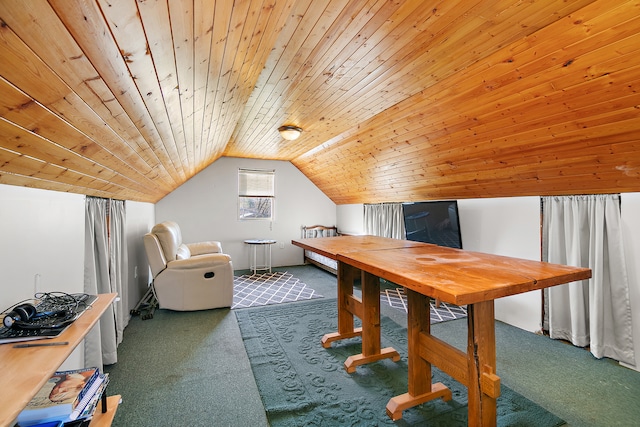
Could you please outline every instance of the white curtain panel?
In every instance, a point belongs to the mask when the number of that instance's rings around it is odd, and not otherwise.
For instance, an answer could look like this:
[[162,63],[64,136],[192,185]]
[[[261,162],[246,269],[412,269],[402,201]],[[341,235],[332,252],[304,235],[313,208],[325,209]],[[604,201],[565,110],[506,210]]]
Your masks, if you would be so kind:
[[364,233],[372,235],[400,239],[405,239],[405,229],[402,205],[401,203],[382,203],[380,204],[364,204]]
[[127,319],[123,315],[123,304],[122,297],[127,268],[124,234],[124,202],[92,197],[87,197],[85,207],[85,251],[84,292],[90,294],[111,293],[116,292],[120,299],[110,306],[101,317],[99,322],[85,338],[85,367],[95,366],[102,369],[103,365],[117,363],[117,345],[121,342],[124,326]]
[[[85,204],[85,257],[84,280],[84,292],[93,295],[100,293],[101,284],[109,282],[108,264],[107,208],[107,200],[87,196]],[[85,367],[103,367],[101,327],[94,327],[86,336],[84,342]],[[102,317],[112,318],[112,310],[108,308]]]
[[568,340],[577,346],[588,347],[596,358],[607,357],[633,365],[635,361],[632,337],[632,323],[627,274],[621,230],[620,195],[583,195],[577,196],[552,196],[543,198],[543,260],[554,263],[591,268],[593,274],[591,279],[548,288],[548,313],[549,331],[552,338]]
[[[119,299],[114,305],[116,328],[116,346],[122,342],[124,328],[128,325],[129,313],[125,310],[128,305],[128,294],[123,290],[127,290],[128,264],[128,252],[127,252],[125,219],[126,217],[125,202],[121,200],[110,200],[110,284],[111,292],[118,293]],[[114,358],[118,355],[114,353]]]

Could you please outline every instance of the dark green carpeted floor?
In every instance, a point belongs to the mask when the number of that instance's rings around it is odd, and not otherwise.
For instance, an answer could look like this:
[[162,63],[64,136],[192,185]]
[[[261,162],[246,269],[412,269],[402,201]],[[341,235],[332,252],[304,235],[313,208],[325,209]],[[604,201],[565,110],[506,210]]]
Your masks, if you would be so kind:
[[[198,312],[173,312],[159,309],[152,320],[132,319],[124,334],[124,340],[118,350],[119,363],[104,368],[112,376],[108,394],[122,394],[123,401],[116,415],[114,426],[252,426],[259,427],[268,425],[242,340],[234,312],[228,309]],[[569,426],[636,426],[640,417],[640,373],[621,367],[611,360],[597,360],[587,351],[497,322],[496,326],[498,373],[504,384],[565,420]],[[327,298],[336,298],[336,277],[311,265],[273,269],[289,272]],[[462,319],[433,325],[432,333],[461,348],[465,348],[466,322]],[[406,313],[382,305],[382,313],[399,324],[406,325]]]
[[[387,360],[359,366],[353,374],[347,374],[343,365],[347,358],[362,351],[361,338],[342,339],[326,349],[320,345],[321,338],[328,331],[335,331],[337,327],[337,299],[323,299],[284,307],[276,305],[238,311],[236,316],[261,396],[271,425],[282,427],[315,426],[331,427],[410,426],[458,427],[467,425],[467,389],[434,366],[432,373],[432,382],[445,384],[451,392],[451,400],[435,399],[425,404],[403,411],[402,418],[394,423],[386,414],[385,408],[390,398],[406,393],[408,388],[407,341],[407,330],[385,316],[381,317],[381,332],[382,346],[395,348],[402,355],[398,362]],[[564,424],[562,420],[502,384],[497,404],[497,425],[503,427],[558,427]]]

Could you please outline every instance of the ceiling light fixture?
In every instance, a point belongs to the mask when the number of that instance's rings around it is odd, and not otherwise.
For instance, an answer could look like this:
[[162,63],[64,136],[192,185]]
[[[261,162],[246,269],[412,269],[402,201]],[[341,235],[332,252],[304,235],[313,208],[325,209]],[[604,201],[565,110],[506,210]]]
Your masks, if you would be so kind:
[[285,125],[278,128],[278,130],[283,138],[287,140],[292,140],[290,141],[297,139],[301,134],[303,130],[299,127],[289,125]]

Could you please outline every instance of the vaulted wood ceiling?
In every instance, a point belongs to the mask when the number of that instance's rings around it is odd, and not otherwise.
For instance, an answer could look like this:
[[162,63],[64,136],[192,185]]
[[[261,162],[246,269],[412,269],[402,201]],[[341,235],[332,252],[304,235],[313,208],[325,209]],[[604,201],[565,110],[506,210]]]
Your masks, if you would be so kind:
[[[0,183],[147,202],[157,201],[222,156],[289,160],[337,204],[458,198],[640,191],[640,5],[635,1],[605,0],[440,0],[389,1],[383,0],[0,0]],[[283,141],[276,129],[285,123],[300,126],[305,130],[297,141]]]

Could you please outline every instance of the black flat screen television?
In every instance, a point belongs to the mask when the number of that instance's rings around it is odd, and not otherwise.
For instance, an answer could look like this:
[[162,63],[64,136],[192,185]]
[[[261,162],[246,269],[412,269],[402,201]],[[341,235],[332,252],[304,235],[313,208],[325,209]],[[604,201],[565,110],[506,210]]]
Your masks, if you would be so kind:
[[450,200],[448,201],[432,201],[409,203],[403,203],[403,212],[405,224],[406,236],[407,240],[417,241],[435,244],[441,246],[462,249],[462,241],[459,221],[457,200]]

